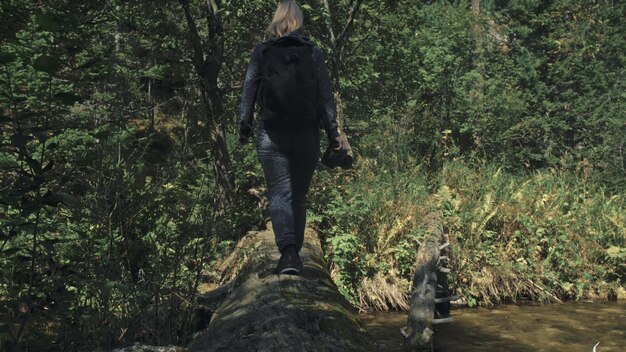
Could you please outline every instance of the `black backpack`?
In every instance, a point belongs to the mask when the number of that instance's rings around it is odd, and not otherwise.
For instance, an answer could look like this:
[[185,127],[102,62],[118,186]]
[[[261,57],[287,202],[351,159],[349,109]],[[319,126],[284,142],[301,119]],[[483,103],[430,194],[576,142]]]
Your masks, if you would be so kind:
[[295,38],[291,38],[287,36],[269,42],[264,50],[260,64],[261,80],[259,95],[259,100],[261,108],[261,120],[280,120],[287,123],[295,123],[316,120],[315,108],[316,110],[317,92],[315,70],[313,59],[313,46],[304,43]]

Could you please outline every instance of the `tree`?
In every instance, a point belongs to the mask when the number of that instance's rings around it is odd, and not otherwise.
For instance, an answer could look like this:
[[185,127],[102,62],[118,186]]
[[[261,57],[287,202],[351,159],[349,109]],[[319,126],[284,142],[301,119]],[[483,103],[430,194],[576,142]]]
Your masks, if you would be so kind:
[[224,30],[219,12],[221,4],[220,0],[211,0],[206,2],[202,8],[207,24],[208,37],[205,41],[201,39],[188,0],[180,0],[188,27],[189,41],[192,48],[192,61],[198,77],[198,84],[201,90],[202,101],[206,116],[206,127],[211,143],[210,147],[219,195],[229,202],[233,201],[233,184],[230,158],[225,137],[224,125],[225,121],[225,113],[222,103],[223,98],[218,87],[218,77],[223,63]]
[[337,35],[336,33],[333,22],[338,20],[334,17],[329,0],[320,0],[324,9],[326,32],[330,50],[330,74],[333,85],[334,94],[337,107],[337,114],[339,125],[341,129],[345,128],[345,116],[343,110],[343,105],[340,82],[340,76],[342,61],[344,50],[352,29],[355,17],[356,17],[364,0],[350,0],[348,6],[347,17],[344,23],[343,22]]

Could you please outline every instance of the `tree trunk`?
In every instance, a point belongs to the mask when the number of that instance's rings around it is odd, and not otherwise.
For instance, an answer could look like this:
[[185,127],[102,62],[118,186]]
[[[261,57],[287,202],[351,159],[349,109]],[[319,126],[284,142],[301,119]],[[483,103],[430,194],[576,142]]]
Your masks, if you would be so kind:
[[136,343],[130,346],[113,350],[112,352],[184,352],[187,350],[183,347],[177,346],[159,346],[145,345],[140,343]]
[[426,230],[426,236],[423,243],[419,248],[416,261],[416,270],[413,280],[411,298],[411,302],[407,326],[405,345],[405,350],[410,351],[431,351],[433,348],[433,339],[434,331],[433,327],[435,307],[435,302],[437,286],[437,268],[440,252],[440,248],[439,244],[443,236],[443,231],[441,223],[441,215],[437,212],[432,212],[427,219]]
[[213,167],[215,174],[219,197],[228,202],[232,202],[234,195],[230,161],[224,130],[224,109],[222,103],[222,98],[218,88],[218,77],[223,63],[223,29],[218,12],[219,8],[219,2],[214,0],[207,1],[205,11],[209,35],[208,48],[205,49],[194,20],[192,16],[188,0],[180,0],[185,16],[189,30],[189,38],[193,51],[192,60],[198,76],[206,119],[206,129],[211,144],[210,151],[213,161]]
[[188,351],[371,351],[370,340],[353,308],[338,291],[328,272],[319,241],[315,232],[307,227],[301,255],[304,266],[300,276],[272,274],[279,256],[272,230],[248,233],[240,242],[233,255],[225,261],[226,266],[222,271],[228,284],[204,296],[204,306],[217,307],[212,315],[207,328],[192,341]]

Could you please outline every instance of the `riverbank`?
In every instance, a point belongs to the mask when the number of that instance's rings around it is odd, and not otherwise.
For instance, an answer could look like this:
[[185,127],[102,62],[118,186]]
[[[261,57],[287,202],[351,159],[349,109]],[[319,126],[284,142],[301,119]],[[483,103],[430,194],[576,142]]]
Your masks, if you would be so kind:
[[[498,351],[505,350],[511,352],[550,351],[591,351],[594,345],[599,342],[596,352],[622,351],[626,345],[626,301],[611,302],[568,302],[543,305],[531,303],[500,305],[490,308],[459,308],[451,310],[451,316],[455,319],[453,323],[439,325],[435,334],[435,351],[444,352],[467,351]],[[407,316],[406,312],[378,312],[361,315],[368,331],[376,342],[379,351],[401,351],[403,340],[400,330],[406,325]]]

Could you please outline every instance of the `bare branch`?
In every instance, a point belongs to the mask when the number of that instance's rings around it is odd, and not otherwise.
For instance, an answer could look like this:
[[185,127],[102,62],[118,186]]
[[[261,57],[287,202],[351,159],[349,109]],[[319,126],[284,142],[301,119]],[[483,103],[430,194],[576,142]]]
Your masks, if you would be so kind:
[[433,319],[433,325],[441,324],[446,323],[450,323],[454,321],[454,319],[450,317],[446,318]]
[[460,297],[459,295],[454,295],[454,296],[438,298],[435,299],[435,303],[442,303],[446,302],[455,301],[461,298]]
[[219,73],[219,69],[215,69],[220,67],[223,60],[224,51],[223,48],[223,38],[224,31],[220,15],[218,13],[221,1],[217,0],[206,0],[205,15],[207,22],[207,26],[209,37],[209,49],[206,60],[208,65],[207,71],[208,79],[212,82],[214,82],[214,86],[217,87],[217,77]]
[[184,11],[189,31],[190,39],[190,43],[193,49],[194,53],[193,58],[194,64],[200,76],[203,76],[205,63],[202,42],[200,38],[196,24],[191,14],[190,8],[188,0],[179,0],[180,3]]

